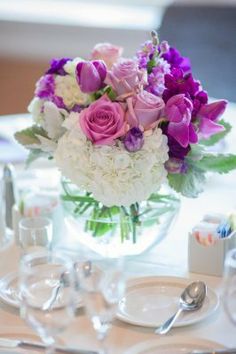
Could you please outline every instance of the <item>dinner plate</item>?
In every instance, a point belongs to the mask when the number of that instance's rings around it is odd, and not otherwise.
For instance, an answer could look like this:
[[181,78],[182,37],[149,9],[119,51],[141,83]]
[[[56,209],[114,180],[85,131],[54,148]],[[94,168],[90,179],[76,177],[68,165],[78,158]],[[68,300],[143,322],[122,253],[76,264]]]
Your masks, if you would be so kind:
[[[117,315],[118,318],[123,321],[131,324],[148,327],[157,327],[161,325],[171,316],[177,311],[179,304],[179,298],[184,289],[192,280],[184,278],[172,277],[145,277],[141,278],[136,278],[128,281],[125,295],[119,304]],[[215,292],[208,287],[207,290],[207,295],[202,307],[198,310],[194,311],[183,311],[173,326],[179,327],[194,324],[204,319],[213,313],[217,308],[219,304],[219,299]]]
[[19,306],[19,302],[18,281],[18,273],[14,272],[8,274],[2,278],[0,280],[0,299],[5,303],[11,306],[18,308]]
[[220,344],[216,342],[198,338],[181,337],[169,338],[167,337],[163,338],[159,338],[143,342],[136,345],[126,351],[125,354],[186,354],[194,350],[206,350],[213,351],[216,349],[225,349],[225,347]]
[[[20,304],[20,295],[18,289],[18,274],[17,272],[13,272],[8,274],[4,277],[0,279],[0,300],[1,300],[8,305],[12,306],[16,308],[19,308]],[[81,297],[80,299],[79,297],[76,304],[77,309],[83,306]]]

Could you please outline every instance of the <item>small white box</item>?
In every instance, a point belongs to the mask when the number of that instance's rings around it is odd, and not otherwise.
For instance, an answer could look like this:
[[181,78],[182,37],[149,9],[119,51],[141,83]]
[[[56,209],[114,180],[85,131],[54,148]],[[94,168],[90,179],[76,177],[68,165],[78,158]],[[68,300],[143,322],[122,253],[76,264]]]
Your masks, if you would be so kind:
[[228,237],[224,238],[219,238],[213,245],[205,246],[199,243],[191,233],[189,234],[188,243],[188,267],[189,271],[195,273],[199,273],[216,276],[222,276],[224,269],[224,264],[226,253],[231,249],[235,247],[236,243],[236,233],[234,230]]

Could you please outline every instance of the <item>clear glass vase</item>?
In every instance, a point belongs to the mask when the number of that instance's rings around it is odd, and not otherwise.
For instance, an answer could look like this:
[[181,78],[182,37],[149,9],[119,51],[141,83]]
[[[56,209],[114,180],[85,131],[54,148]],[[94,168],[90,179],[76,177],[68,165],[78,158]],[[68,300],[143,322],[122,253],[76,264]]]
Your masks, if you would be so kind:
[[162,240],[165,236],[176,218],[179,210],[180,202],[178,198],[173,194],[154,194],[145,202],[132,204],[130,207],[120,207],[114,206],[109,208],[104,206],[93,198],[91,194],[80,190],[69,181],[64,179],[62,182],[62,203],[64,210],[64,217],[65,223],[70,235],[74,242],[71,246],[75,249],[75,244],[87,247],[91,250],[105,256],[106,255],[117,257],[121,255],[126,256],[138,255],[148,250]]

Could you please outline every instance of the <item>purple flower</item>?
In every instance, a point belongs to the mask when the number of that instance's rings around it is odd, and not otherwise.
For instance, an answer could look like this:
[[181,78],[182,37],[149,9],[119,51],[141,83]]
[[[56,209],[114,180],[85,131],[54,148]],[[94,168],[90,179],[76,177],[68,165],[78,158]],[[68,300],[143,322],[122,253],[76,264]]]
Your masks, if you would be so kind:
[[182,69],[184,73],[189,72],[191,69],[190,59],[186,57],[182,57],[179,52],[176,48],[170,47],[168,52],[162,54],[162,57],[170,64],[172,69],[174,68],[178,68]]
[[61,75],[63,76],[67,74],[63,67],[67,62],[73,60],[70,58],[62,58],[60,59],[52,59],[52,61],[50,63],[50,69],[45,73],[48,74],[56,74]]
[[207,92],[202,90],[203,91],[199,91],[195,96],[193,100],[193,109],[192,116],[195,117],[197,116],[197,114],[203,105],[207,103],[208,101],[208,96]]
[[150,40],[142,44],[141,48],[136,54],[138,59],[145,58],[148,60],[151,60],[153,57],[154,53],[159,51],[158,48],[158,46],[153,44],[154,43]]
[[209,119],[213,121],[217,121],[224,112],[226,108],[227,104],[227,101],[225,100],[221,100],[213,103],[202,105],[202,106],[199,112],[198,116],[201,117]]
[[189,152],[191,149],[189,144],[187,147],[185,147],[181,146],[173,137],[168,134],[168,125],[164,125],[166,126],[162,126],[162,129],[163,133],[167,136],[168,140],[169,151],[168,153],[170,157],[170,158],[174,158],[183,160],[185,157]]
[[191,143],[197,143],[198,138],[193,125],[191,122],[191,116],[193,107],[191,101],[187,98],[186,98],[184,94],[179,94],[170,98],[167,103],[165,109],[165,113],[169,121],[168,130],[168,135],[172,136],[181,146],[185,148]]
[[71,110],[73,112],[75,112],[80,113],[83,108],[81,105],[77,104],[75,104]]
[[124,143],[125,148],[130,152],[135,152],[141,149],[144,143],[144,140],[143,133],[138,127],[134,127],[130,129],[126,134],[123,141]]
[[193,99],[194,99],[195,95],[199,92],[200,86],[200,82],[194,80],[192,75],[191,73],[184,75],[183,71],[180,69],[175,68],[171,72],[171,74],[166,74],[165,77],[165,85],[166,89],[163,93],[163,98],[165,102],[167,102],[169,98],[175,95],[180,93],[185,94],[188,98]]
[[161,42],[159,48],[160,46],[160,50],[162,54],[169,52],[170,48],[170,47],[167,41],[163,41]]
[[53,94],[50,98],[50,100],[59,108],[68,110],[67,109],[67,107],[66,107],[62,98],[62,97],[54,95]]
[[206,139],[215,134],[224,131],[224,127],[220,124],[216,123],[225,110],[226,109],[227,101],[223,100],[208,104],[206,104],[201,106],[201,108],[198,113],[199,123],[199,134],[202,138]]
[[54,95],[55,83],[54,78],[52,74],[46,74],[40,78],[36,84],[35,95],[40,98],[42,99],[49,98]]
[[101,60],[96,60],[92,61],[83,61],[78,63],[76,69],[76,78],[80,87],[81,91],[85,93],[92,93],[102,88],[107,72],[106,66],[104,62]]
[[148,92],[152,93],[157,96],[161,96],[163,92],[165,89],[164,82],[165,84],[165,75],[169,73],[170,71],[170,66],[164,59],[160,58],[159,60],[158,58],[157,64],[152,70],[152,71],[148,76],[148,84],[145,88]]
[[169,173],[174,174],[186,174],[188,170],[188,166],[185,160],[176,158],[171,158],[165,163],[165,167]]

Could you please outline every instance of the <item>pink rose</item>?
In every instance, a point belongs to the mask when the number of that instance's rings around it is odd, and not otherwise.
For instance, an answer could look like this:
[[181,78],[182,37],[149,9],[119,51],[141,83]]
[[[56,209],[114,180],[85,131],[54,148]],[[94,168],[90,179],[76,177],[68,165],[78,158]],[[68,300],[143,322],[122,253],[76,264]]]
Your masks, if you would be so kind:
[[134,126],[142,125],[145,130],[151,128],[153,124],[155,124],[161,116],[163,112],[165,105],[164,101],[160,98],[146,91],[141,91],[137,96],[128,98],[127,101],[128,106],[128,110],[126,114],[126,119],[129,124],[133,127]]
[[80,114],[80,125],[82,130],[89,140],[91,140],[94,144],[103,145],[108,145],[112,144],[114,140],[124,135],[126,131],[125,113],[120,103],[110,101],[110,99],[105,95],[99,99],[91,104],[88,108],[84,109]]
[[118,61],[118,60],[121,56],[123,51],[123,48],[118,46],[113,45],[109,43],[99,43],[93,48],[92,55],[92,59],[95,60],[103,60],[106,64],[109,70],[111,68],[114,63]]
[[142,82],[144,76],[144,72],[139,69],[137,62],[131,59],[125,59],[123,58],[113,65],[110,71],[107,72],[107,76],[104,82],[109,85],[116,91],[118,95],[126,94],[127,93],[134,92],[136,87]]

